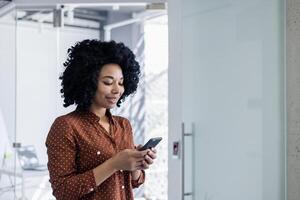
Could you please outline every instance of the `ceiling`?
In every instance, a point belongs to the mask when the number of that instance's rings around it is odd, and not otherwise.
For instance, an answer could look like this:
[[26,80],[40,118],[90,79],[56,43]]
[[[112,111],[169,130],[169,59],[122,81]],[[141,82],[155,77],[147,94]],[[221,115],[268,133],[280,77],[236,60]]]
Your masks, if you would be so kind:
[[[17,7],[17,21],[27,21],[43,23],[54,23],[55,18],[56,14],[53,14],[55,9],[60,11],[63,16],[65,25],[76,26],[80,26],[82,23],[82,21],[87,21],[92,23],[102,24],[106,24],[109,15],[116,13],[131,16],[135,14],[143,13],[143,14],[154,11],[158,12],[163,11],[166,9],[165,3],[126,3],[108,3],[86,4],[68,4],[60,5],[58,9],[53,6],[38,5],[34,6],[33,5],[24,7],[21,6]],[[12,3],[8,1],[0,0],[0,18],[8,13],[6,8]],[[3,14],[1,16],[1,9],[3,10]]]

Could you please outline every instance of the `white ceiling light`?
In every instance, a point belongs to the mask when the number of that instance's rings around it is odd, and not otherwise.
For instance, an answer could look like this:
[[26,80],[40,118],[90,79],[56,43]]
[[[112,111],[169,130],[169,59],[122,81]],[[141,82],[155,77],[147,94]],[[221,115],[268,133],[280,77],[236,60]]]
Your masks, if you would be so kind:
[[69,24],[73,24],[74,22],[74,7],[69,5],[65,6],[65,7],[67,18],[68,19],[66,19]]
[[116,10],[115,11],[120,9],[120,6],[117,4],[116,4],[112,6],[112,10]]

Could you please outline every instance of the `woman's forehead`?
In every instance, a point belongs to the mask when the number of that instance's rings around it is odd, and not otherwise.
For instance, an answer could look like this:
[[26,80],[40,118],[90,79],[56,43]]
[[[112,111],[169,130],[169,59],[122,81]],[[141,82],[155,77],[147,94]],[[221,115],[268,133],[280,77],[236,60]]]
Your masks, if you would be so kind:
[[105,78],[122,78],[123,76],[122,70],[120,66],[117,64],[107,64],[103,66],[100,74],[100,77]]

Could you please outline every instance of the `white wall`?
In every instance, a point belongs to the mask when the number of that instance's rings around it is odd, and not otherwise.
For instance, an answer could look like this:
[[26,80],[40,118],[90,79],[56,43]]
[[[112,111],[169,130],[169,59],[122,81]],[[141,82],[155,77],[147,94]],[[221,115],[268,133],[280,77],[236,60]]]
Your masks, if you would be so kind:
[[44,164],[47,159],[46,155],[45,140],[51,125],[57,116],[71,111],[74,107],[66,109],[62,104],[62,100],[60,92],[60,82],[58,78],[62,71],[63,63],[66,57],[67,48],[84,39],[99,38],[99,32],[94,30],[86,30],[75,28],[68,28],[66,27],[62,30],[57,30],[50,25],[44,26],[41,31],[37,25],[30,23],[19,23],[17,30],[17,118],[17,140],[24,145],[28,145],[33,144],[37,148],[39,157]]
[[183,39],[181,38],[182,32],[182,21],[181,14],[182,16],[181,1],[179,0],[168,0],[168,25],[169,49],[169,53],[168,82],[168,112],[169,110],[168,119],[168,133],[169,131],[168,140],[168,153],[169,157],[168,162],[168,200],[177,200],[181,199],[181,188],[182,184],[181,173],[181,159],[172,159],[173,148],[172,147],[174,141],[181,141],[181,135],[182,111],[181,107],[182,103],[182,98],[177,98],[181,96],[182,86],[182,80],[181,75],[183,70],[181,66],[182,58],[181,59],[182,49],[178,43]]
[[4,121],[6,125],[10,140],[14,137],[15,129],[15,125],[14,120],[15,122],[15,56],[16,58],[15,51],[15,24],[10,21],[0,20],[0,55],[1,53],[0,60],[0,109],[2,110]]

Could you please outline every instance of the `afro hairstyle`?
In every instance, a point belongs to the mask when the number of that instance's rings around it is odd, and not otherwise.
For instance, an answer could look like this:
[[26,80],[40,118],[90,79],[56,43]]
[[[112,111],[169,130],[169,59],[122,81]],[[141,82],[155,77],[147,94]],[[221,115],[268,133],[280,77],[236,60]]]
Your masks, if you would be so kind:
[[98,40],[84,40],[75,44],[75,45],[68,49],[68,55],[67,59],[64,63],[65,70],[60,77],[62,87],[60,91],[64,100],[64,107],[67,107],[73,104],[77,105],[77,109],[82,110],[87,110],[91,105],[97,89],[98,83],[98,77],[104,64],[118,64],[121,68],[124,78],[123,85],[124,83],[124,92],[118,101],[116,106],[120,107],[120,104],[124,101],[127,96],[136,92],[140,76],[140,64],[136,61],[135,56],[131,50],[122,43],[118,43],[114,41],[105,42]]

